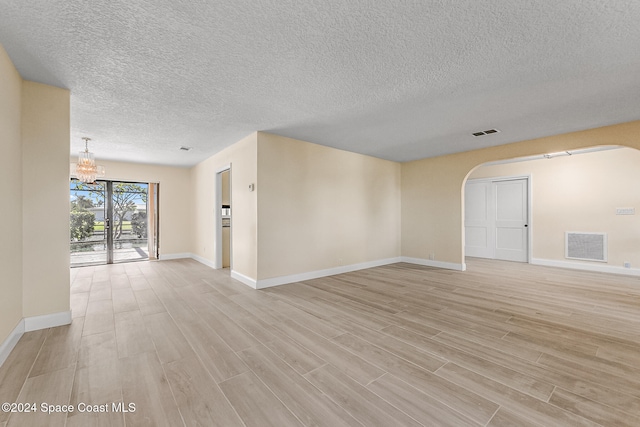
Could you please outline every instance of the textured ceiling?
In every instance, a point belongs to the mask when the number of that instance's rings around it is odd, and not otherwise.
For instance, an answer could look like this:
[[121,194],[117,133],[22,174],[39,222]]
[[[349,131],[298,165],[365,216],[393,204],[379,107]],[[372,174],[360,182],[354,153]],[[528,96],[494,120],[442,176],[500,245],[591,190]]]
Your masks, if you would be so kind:
[[[636,0],[443,1],[301,0],[109,0],[0,0],[0,41],[25,79],[71,89],[72,153],[82,149],[82,135],[97,141],[89,147],[100,158],[186,166],[195,164],[254,131],[265,131],[392,160],[405,161],[640,119],[640,2]],[[500,133],[474,138],[470,133],[491,128],[501,129]],[[178,151],[179,146],[194,147],[190,152]]]

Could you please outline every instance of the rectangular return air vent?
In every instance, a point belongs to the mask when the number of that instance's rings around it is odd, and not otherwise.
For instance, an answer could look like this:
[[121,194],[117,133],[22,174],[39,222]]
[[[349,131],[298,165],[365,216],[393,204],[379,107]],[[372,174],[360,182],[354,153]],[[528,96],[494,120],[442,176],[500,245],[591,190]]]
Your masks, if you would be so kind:
[[565,232],[565,257],[569,259],[574,259],[592,261],[607,262],[607,233],[575,232]]

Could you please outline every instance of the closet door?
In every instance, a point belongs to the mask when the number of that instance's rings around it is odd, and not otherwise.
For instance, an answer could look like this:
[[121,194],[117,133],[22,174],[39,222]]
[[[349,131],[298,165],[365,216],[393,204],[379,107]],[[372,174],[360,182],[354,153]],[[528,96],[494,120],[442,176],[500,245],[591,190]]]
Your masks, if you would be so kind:
[[523,262],[528,262],[528,178],[519,179],[493,179],[468,181],[465,187],[465,256]]
[[495,259],[523,262],[528,262],[528,235],[527,231],[528,225],[527,219],[528,211],[527,179],[511,180],[493,182],[493,190],[495,202]]
[[465,256],[488,258],[494,258],[495,239],[494,224],[493,219],[495,215],[493,211],[492,194],[492,183],[488,181],[468,181],[465,188]]

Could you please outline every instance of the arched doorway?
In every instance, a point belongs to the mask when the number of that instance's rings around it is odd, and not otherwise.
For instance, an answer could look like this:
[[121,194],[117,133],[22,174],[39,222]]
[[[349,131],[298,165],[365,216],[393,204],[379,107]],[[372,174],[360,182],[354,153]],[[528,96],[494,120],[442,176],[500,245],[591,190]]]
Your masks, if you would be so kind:
[[[530,216],[527,221],[530,253],[527,262],[534,264],[626,274],[640,274],[640,253],[637,249],[638,236],[634,232],[639,226],[634,208],[640,203],[640,192],[635,191],[636,182],[640,179],[640,152],[632,148],[605,146],[515,159],[507,161],[485,163],[473,169],[468,175],[463,185],[463,216],[465,220],[469,218],[469,199],[466,188],[475,183],[490,182],[512,176],[529,176],[532,190]],[[470,230],[468,221],[463,231],[465,256],[479,256],[467,245],[477,230]]]

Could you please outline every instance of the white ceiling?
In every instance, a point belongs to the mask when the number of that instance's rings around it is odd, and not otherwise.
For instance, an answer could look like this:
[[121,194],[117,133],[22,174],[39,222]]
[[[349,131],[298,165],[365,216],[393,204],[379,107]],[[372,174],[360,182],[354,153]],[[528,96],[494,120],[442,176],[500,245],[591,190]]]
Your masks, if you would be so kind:
[[[397,0],[108,0],[0,0],[0,41],[25,79],[71,89],[72,153],[82,149],[82,135],[95,139],[90,148],[98,158],[186,166],[195,164],[254,131],[261,130],[400,162],[640,119],[640,1],[634,0],[443,1]],[[501,133],[473,138],[471,132],[499,128]],[[179,151],[180,146],[194,147],[190,152]]]

